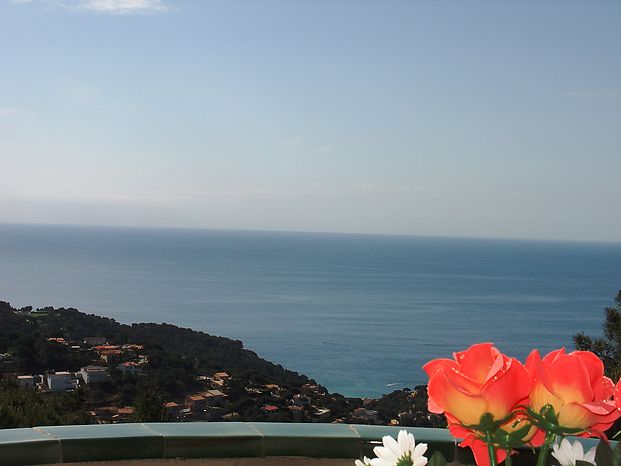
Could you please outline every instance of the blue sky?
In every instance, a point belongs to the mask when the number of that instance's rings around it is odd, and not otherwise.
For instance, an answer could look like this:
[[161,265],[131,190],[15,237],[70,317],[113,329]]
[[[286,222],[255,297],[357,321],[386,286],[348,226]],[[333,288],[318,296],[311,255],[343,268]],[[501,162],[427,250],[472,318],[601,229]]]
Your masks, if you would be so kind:
[[536,2],[308,0],[302,1],[8,0],[0,4],[0,222],[128,225],[621,241],[621,27],[621,2],[552,1]]

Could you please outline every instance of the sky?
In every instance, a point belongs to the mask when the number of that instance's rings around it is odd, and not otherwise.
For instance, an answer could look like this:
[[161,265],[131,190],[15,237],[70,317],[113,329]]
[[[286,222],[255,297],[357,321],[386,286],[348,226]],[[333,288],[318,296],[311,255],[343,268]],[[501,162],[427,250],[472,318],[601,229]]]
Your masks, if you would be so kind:
[[621,1],[492,1],[242,0],[0,0],[0,223],[82,224],[552,239],[621,242]]

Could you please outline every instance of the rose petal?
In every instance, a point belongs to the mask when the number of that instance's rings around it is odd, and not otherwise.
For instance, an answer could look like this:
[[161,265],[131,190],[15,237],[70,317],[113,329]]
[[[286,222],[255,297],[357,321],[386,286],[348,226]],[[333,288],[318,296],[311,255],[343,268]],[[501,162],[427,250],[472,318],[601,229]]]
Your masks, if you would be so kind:
[[429,381],[428,388],[428,393],[429,399],[434,401],[436,407],[441,407],[445,412],[449,413],[456,418],[462,423],[467,425],[478,424],[482,414],[488,411],[488,404],[483,398],[466,394],[453,384],[451,380],[444,371],[439,369]]
[[614,397],[615,387],[613,381],[607,377],[602,377],[598,380],[593,383],[594,401],[603,400],[609,400]]
[[472,346],[464,352],[455,353],[455,358],[460,367],[460,371],[475,380],[480,384],[484,382],[491,368],[500,352],[494,347],[492,343],[479,343]]
[[610,401],[594,401],[592,402],[579,403],[579,405],[585,408],[593,414],[600,416],[606,416],[615,411],[616,407],[614,403]]
[[532,383],[532,379],[524,366],[516,359],[508,359],[505,372],[494,376],[485,386],[482,391],[482,395],[488,403],[488,412],[492,414],[495,419],[501,419],[505,417],[515,408],[516,404],[527,397],[531,391]]
[[451,377],[453,384],[466,394],[478,395],[482,385],[476,380],[470,377],[468,373],[464,372],[460,365],[454,361],[446,359],[437,359],[429,362],[423,368],[431,379],[437,371],[442,370],[446,372]]
[[603,363],[599,357],[593,353],[589,351],[573,351],[570,355],[582,361],[588,371],[590,380],[593,384],[594,383],[601,378],[604,372],[604,368]]
[[[592,363],[592,359],[582,357],[576,352],[568,355],[566,354],[561,355],[551,364],[545,367],[552,393],[561,399],[566,403],[580,402],[593,400],[594,395],[591,383],[591,372],[593,368],[587,366]],[[603,365],[599,376],[601,379],[603,372]]]

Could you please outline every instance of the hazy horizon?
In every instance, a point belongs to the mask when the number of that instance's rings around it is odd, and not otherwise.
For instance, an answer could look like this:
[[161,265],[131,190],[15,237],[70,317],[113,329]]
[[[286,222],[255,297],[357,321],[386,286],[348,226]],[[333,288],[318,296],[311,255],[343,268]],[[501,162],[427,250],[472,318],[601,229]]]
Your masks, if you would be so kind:
[[294,230],[255,229],[233,228],[220,228],[200,227],[139,225],[105,224],[47,223],[28,223],[0,222],[0,226],[16,226],[84,228],[119,230],[162,230],[208,232],[256,233],[293,234],[305,234],[345,236],[370,236],[385,237],[433,239],[477,240],[529,242],[578,243],[584,244],[621,245],[621,241],[564,239],[552,239],[529,237],[468,236],[446,235],[403,234],[395,233],[366,233],[347,231]]
[[8,0],[0,6],[0,222],[372,234],[612,242],[621,242],[621,182],[621,61],[616,58],[621,45],[621,3],[568,1],[503,3],[467,2],[284,1],[100,0]]

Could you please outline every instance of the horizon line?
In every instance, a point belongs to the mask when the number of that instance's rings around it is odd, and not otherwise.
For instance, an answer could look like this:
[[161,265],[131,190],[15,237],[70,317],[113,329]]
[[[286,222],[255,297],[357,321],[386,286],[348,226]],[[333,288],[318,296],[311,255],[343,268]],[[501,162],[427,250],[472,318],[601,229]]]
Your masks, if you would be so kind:
[[610,240],[559,239],[523,237],[467,236],[440,234],[436,235],[408,233],[377,233],[342,231],[293,230],[286,230],[251,228],[232,228],[177,226],[130,225],[124,224],[87,224],[31,222],[10,222],[0,221],[0,225],[20,226],[62,227],[85,228],[122,229],[135,230],[165,230],[190,231],[246,233],[302,234],[328,235],[343,236],[386,237],[405,238],[472,240],[539,242],[564,243],[575,243],[595,245],[610,245],[621,246],[621,240],[614,241]]

